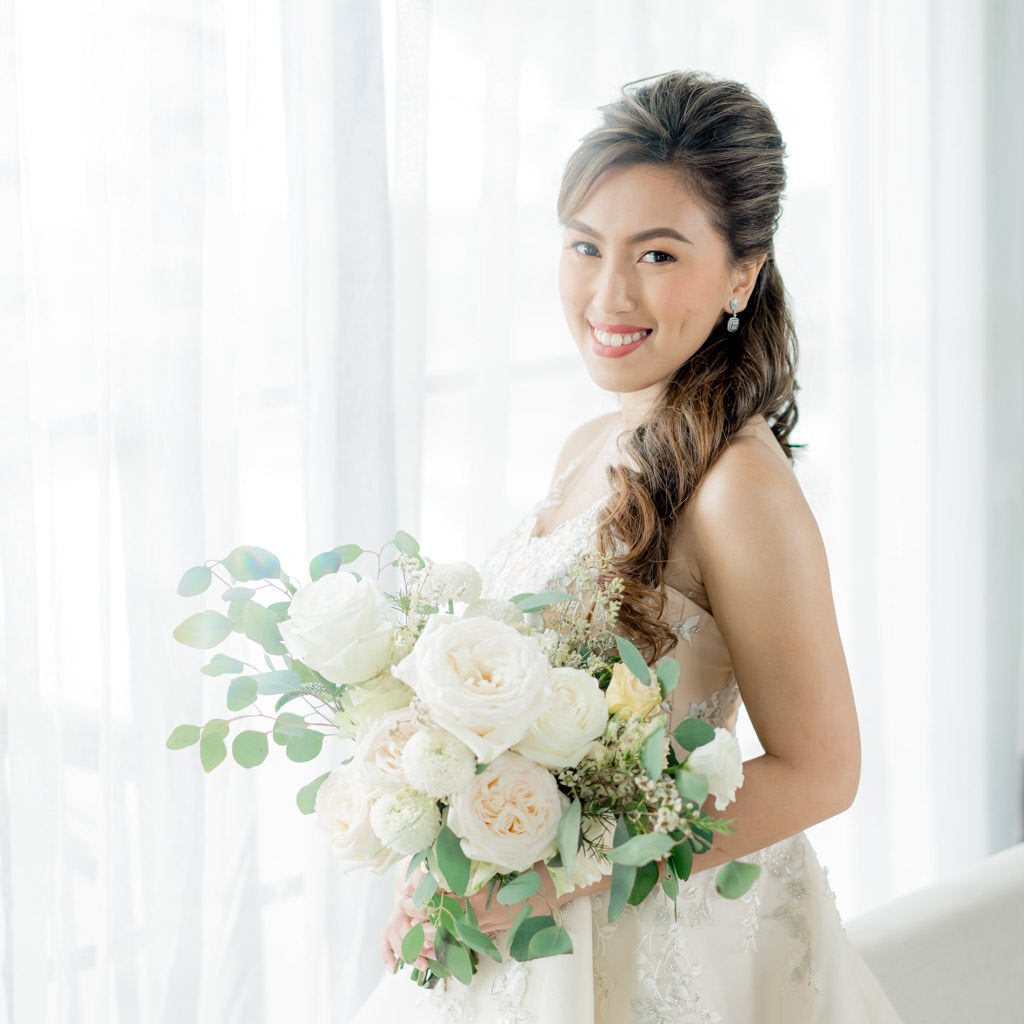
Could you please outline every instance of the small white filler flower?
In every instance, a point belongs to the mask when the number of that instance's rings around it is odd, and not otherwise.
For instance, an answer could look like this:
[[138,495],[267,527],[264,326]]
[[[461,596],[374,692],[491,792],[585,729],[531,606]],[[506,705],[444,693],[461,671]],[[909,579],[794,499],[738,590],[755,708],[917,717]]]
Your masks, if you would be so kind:
[[400,855],[409,855],[417,853],[433,843],[441,829],[441,817],[435,801],[423,793],[409,787],[387,794],[375,801],[370,813],[370,826],[382,843]]
[[469,747],[444,729],[434,728],[415,733],[406,743],[402,753],[402,768],[410,785],[432,798],[441,799],[460,791],[471,782],[475,775],[476,759]]

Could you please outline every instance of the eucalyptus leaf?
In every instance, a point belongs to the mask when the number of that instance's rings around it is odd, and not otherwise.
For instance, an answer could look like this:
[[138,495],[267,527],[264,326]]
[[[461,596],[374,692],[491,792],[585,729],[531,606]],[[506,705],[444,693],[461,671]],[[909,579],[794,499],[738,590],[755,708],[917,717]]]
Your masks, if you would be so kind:
[[205,723],[202,729],[202,735],[205,737],[218,737],[222,739],[226,738],[230,730],[230,723],[223,719],[215,718]]
[[289,703],[303,696],[303,691],[297,690],[282,695],[275,703],[275,711],[279,711]]
[[309,569],[311,580],[315,581],[326,575],[336,572],[340,568],[342,561],[337,551],[331,550],[316,555],[310,562]]
[[679,893],[679,881],[673,871],[668,870],[662,877],[662,885],[664,890],[670,901],[675,902]]
[[301,690],[302,681],[298,673],[291,669],[281,669],[252,675],[252,677],[257,685],[259,693],[267,695],[292,693]]
[[289,601],[280,601],[266,605],[267,609],[279,623],[288,618],[291,602]]
[[347,544],[335,548],[334,551],[339,557],[341,564],[347,564],[357,560],[364,550],[358,545],[352,544]]
[[539,930],[529,941],[527,953],[527,960],[572,953],[573,945],[569,934],[563,927],[556,925]]
[[621,660],[626,666],[641,683],[650,684],[650,671],[640,652],[630,640],[616,635],[615,640]]
[[[508,941],[510,945],[514,942],[522,925],[532,916],[533,910],[532,904],[524,903],[514,919],[511,927],[509,933]],[[488,900],[488,907],[490,904],[490,900]],[[495,880],[491,880],[493,884]]]
[[668,698],[669,694],[678,686],[680,667],[679,662],[672,658],[666,658],[657,668],[656,675],[661,691],[663,699]]
[[757,879],[760,873],[760,865],[732,861],[722,866],[716,877],[716,887],[719,894],[728,899],[737,899],[746,893]]
[[538,612],[554,604],[575,600],[575,595],[564,591],[548,591],[539,593],[522,596],[515,602],[522,613]]
[[450,971],[441,963],[437,960],[428,957],[427,961],[429,971],[438,978],[444,979],[450,976]]
[[232,754],[236,763],[245,768],[251,768],[260,764],[265,760],[268,753],[268,742],[266,733],[252,730],[248,730],[238,734],[235,738],[232,745]]
[[675,779],[677,791],[682,799],[693,803],[697,806],[701,806],[708,795],[708,780],[703,774],[690,771],[684,767],[677,771]]
[[678,878],[684,881],[688,879],[692,870],[693,860],[693,850],[689,842],[681,842],[674,847],[670,853],[669,859]]
[[250,705],[256,700],[258,692],[257,683],[253,678],[246,676],[239,676],[232,680],[228,688],[226,699],[228,709],[232,711],[238,711]]
[[307,729],[304,735],[290,738],[286,744],[285,751],[287,758],[293,762],[302,763],[312,760],[321,752],[324,734],[314,729]]
[[637,867],[665,856],[673,847],[676,841],[669,835],[662,833],[650,833],[635,836],[607,851],[607,857],[614,864]]
[[530,870],[504,883],[498,891],[497,898],[499,903],[508,906],[523,902],[528,899],[538,891],[542,880],[538,872]]
[[243,603],[241,619],[241,631],[248,637],[261,645],[269,654],[286,654],[287,650],[281,639],[277,617],[264,606],[253,600]]
[[200,669],[201,673],[210,676],[216,676],[224,674],[241,672],[245,667],[243,662],[237,659],[221,653],[213,654],[211,661]]
[[427,872],[417,885],[413,895],[413,900],[414,906],[418,909],[422,909],[428,900],[434,895],[437,890],[438,884],[433,874]]
[[419,555],[420,547],[418,542],[409,534],[403,530],[399,530],[395,535],[393,542],[398,550],[402,553],[410,557],[415,557]]
[[401,945],[402,960],[408,963],[413,963],[419,956],[422,950],[425,938],[423,924],[419,922],[411,928],[409,932],[404,936]]
[[254,546],[241,546],[236,548],[221,562],[234,579],[239,582],[246,582],[259,579],[278,578],[281,572],[280,562],[274,554],[265,549]]
[[226,758],[227,750],[223,737],[218,735],[204,735],[200,739],[199,743],[201,764],[205,772],[210,772]]
[[[636,868],[622,863],[613,863],[611,887],[609,895],[608,916],[609,923],[614,920],[622,913],[626,905],[635,880]],[[624,818],[620,815],[617,822],[613,840],[613,844],[619,847],[624,846],[629,838],[629,831]]]
[[509,952],[512,958],[521,962],[530,959],[530,943],[534,936],[545,929],[555,926],[554,918],[549,915],[534,917],[529,917],[521,923],[514,937],[509,940]]
[[412,857],[406,871],[406,881],[410,878],[413,872],[418,866],[424,862],[429,855],[431,847],[427,847]]
[[170,749],[182,749],[195,744],[200,740],[200,727],[193,725],[184,724],[175,727],[166,742],[166,746]]
[[714,738],[714,728],[705,721],[695,718],[688,718],[678,725],[672,734],[681,748],[691,752],[697,748],[711,742]]
[[205,566],[196,566],[187,570],[180,579],[177,589],[178,594],[184,597],[196,596],[206,591],[212,581],[212,574],[209,568]]
[[662,767],[664,755],[664,725],[660,725],[645,739],[642,750],[641,761],[650,780],[658,780],[662,773]]
[[455,928],[458,936],[472,949],[489,957],[496,962],[501,962],[501,956],[496,946],[490,937],[480,931],[476,926],[465,921],[456,921]]
[[629,905],[640,905],[658,883],[660,874],[657,863],[650,862],[638,868],[636,878],[628,900]]
[[179,624],[173,633],[174,638],[185,645],[198,649],[208,649],[216,646],[229,636],[234,627],[230,619],[221,613],[211,610],[207,610],[194,614]]
[[458,942],[452,942],[445,948],[444,957],[444,965],[459,981],[466,985],[471,982],[473,974],[473,965],[471,955],[464,945]]
[[301,813],[305,815],[314,813],[317,792],[330,773],[325,772],[309,783],[299,789],[296,796],[296,802]]
[[574,798],[560,819],[557,832],[558,849],[562,866],[571,878],[578,849],[582,809],[579,800]]
[[309,727],[303,717],[290,712],[280,712],[277,717],[272,732],[273,738],[279,745],[284,746],[291,740],[305,734]]
[[256,593],[255,589],[244,587],[231,587],[223,592],[222,599],[229,602],[246,601],[253,599]]
[[471,864],[463,850],[459,839],[446,824],[440,831],[435,844],[438,866],[450,889],[458,895],[464,895],[469,884]]

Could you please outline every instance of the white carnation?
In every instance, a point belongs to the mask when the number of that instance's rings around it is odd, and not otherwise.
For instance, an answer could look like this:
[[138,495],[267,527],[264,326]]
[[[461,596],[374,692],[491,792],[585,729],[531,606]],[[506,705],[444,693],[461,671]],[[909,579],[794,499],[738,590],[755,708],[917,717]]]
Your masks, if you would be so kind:
[[430,564],[423,573],[420,591],[422,595],[440,604],[457,601],[469,604],[479,600],[482,588],[481,579],[475,568],[467,562],[443,564]]
[[714,796],[716,809],[722,812],[735,798],[736,790],[742,785],[743,779],[742,757],[739,742],[731,732],[722,728],[715,728],[714,740],[695,749],[684,763],[684,768],[707,777],[709,793]]
[[370,823],[373,831],[381,842],[400,855],[409,855],[417,853],[433,843],[441,829],[441,817],[435,801],[423,793],[410,787],[385,794],[374,802],[370,815]]
[[465,787],[475,776],[476,759],[471,750],[456,737],[442,729],[427,729],[414,734],[405,745],[402,755],[402,767],[409,784],[431,797],[437,799],[445,798]]

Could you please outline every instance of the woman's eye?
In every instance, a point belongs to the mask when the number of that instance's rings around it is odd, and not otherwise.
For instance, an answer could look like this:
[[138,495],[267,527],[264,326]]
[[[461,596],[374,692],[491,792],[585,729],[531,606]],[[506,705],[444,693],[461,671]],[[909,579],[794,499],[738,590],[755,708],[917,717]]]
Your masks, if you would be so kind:
[[648,251],[641,256],[640,261],[650,263],[662,263],[675,262],[675,258],[671,255],[663,251]]
[[571,244],[569,247],[582,256],[594,257],[600,255],[599,251],[594,244],[586,241],[578,241]]

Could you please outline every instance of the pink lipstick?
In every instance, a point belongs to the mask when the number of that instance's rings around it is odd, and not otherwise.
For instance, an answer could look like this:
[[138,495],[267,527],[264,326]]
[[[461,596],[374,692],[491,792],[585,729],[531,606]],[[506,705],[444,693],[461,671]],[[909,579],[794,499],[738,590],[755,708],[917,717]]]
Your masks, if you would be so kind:
[[629,354],[640,346],[652,332],[651,329],[636,325],[616,324],[597,322],[588,322],[592,347],[596,354],[608,358],[618,358]]

